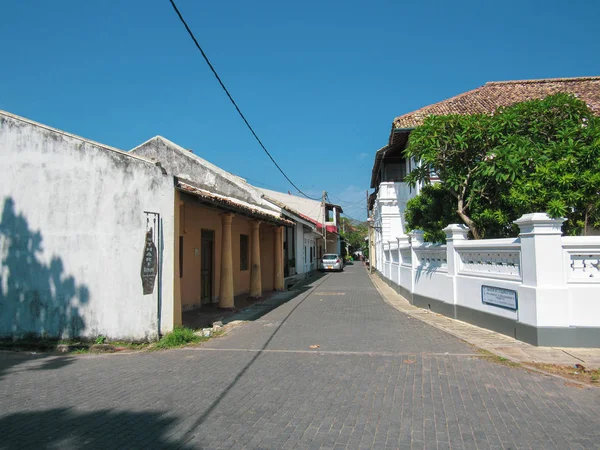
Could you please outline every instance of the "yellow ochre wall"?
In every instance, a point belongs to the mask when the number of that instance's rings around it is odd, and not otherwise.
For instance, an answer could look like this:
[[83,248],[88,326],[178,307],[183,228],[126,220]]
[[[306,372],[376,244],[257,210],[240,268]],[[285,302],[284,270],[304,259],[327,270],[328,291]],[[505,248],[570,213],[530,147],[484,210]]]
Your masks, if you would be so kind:
[[[179,232],[176,239],[175,264],[176,289],[174,289],[175,303],[179,308],[184,310],[201,306],[201,233],[202,229],[214,231],[213,288],[212,302],[216,303],[219,296],[222,234],[221,221],[222,211],[202,205],[190,196],[180,194],[181,201],[176,200],[179,205]],[[234,290],[235,296],[249,292],[250,284],[251,253],[252,243],[251,223],[253,219],[240,215],[234,215],[232,222],[232,251]],[[260,232],[262,287],[264,291],[271,291],[274,286],[274,244],[275,234],[272,225],[261,223]],[[240,234],[248,234],[248,270],[240,271]],[[183,236],[183,277],[179,279],[179,236]],[[180,292],[178,300],[178,288]]]
[[262,223],[260,225],[260,270],[262,273],[261,279],[263,292],[268,291],[272,291],[275,278],[275,248],[273,244],[275,240],[275,233],[273,225]]
[[[200,283],[201,271],[201,236],[202,230],[212,230],[214,234],[213,278],[213,298],[218,297],[220,269],[221,235],[221,219],[217,211],[202,206],[187,198],[183,195],[184,201],[182,215],[182,225],[179,236],[183,236],[183,275],[181,279],[181,301],[183,310],[201,305],[201,287]],[[179,274],[179,269],[177,265],[177,277]]]
[[[238,295],[244,293],[248,293],[250,286],[250,280],[251,240],[251,221],[247,218],[243,216],[234,216],[232,223],[232,254],[233,268],[234,290],[234,295]],[[247,270],[241,271],[240,260],[241,247],[240,246],[240,234],[244,234],[248,236],[248,259]]]

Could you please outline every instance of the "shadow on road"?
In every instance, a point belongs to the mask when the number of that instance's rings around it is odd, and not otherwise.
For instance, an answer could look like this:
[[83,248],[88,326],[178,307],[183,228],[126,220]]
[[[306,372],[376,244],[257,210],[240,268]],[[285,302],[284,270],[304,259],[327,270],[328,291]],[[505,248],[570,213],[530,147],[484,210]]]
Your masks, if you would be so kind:
[[[74,361],[74,357],[70,356],[65,356],[47,353],[29,353],[5,351],[0,351],[0,381],[5,376],[14,373],[28,371],[39,371],[60,369],[70,364]],[[21,364],[27,365],[19,369],[15,367]]]
[[321,272],[316,272],[292,286],[288,291],[280,292],[268,292],[265,297],[259,300],[252,300],[247,298],[247,294],[235,297],[235,310],[231,311],[224,311],[218,308],[217,304],[206,305],[198,308],[183,312],[183,325],[195,329],[207,327],[211,327],[214,322],[221,321],[225,324],[235,320],[253,321],[259,319],[269,312],[285,303],[296,298],[311,288],[311,284],[315,283],[328,274]]
[[[273,332],[261,348],[243,368],[236,376],[230,384],[225,388],[208,408],[194,423],[185,434],[184,441],[187,442],[195,437],[193,434],[194,430],[202,424],[218,406],[227,394],[239,381],[268,346],[280,330],[285,323],[302,303],[309,297],[310,293],[303,298],[297,304],[285,317]],[[319,282],[311,286],[306,283],[298,287],[299,293],[288,299],[288,301],[301,295],[317,288],[327,280],[324,273],[317,273],[318,277],[306,281],[309,283]]]
[[0,450],[13,450],[25,448],[84,448],[88,449],[129,448],[192,449],[183,440],[169,438],[170,430],[177,419],[173,417],[166,417],[160,412],[140,412],[105,410],[90,412],[79,412],[70,408],[59,408],[42,411],[17,413],[0,418],[0,428],[2,435]]

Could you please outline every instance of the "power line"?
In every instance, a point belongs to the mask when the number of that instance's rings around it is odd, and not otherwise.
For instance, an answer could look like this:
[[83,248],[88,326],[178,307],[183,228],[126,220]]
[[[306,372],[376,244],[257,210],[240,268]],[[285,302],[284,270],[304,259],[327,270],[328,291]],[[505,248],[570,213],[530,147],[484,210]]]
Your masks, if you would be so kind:
[[[334,195],[331,196],[335,199],[338,199],[339,202],[343,204],[341,205],[347,207],[351,206],[356,205],[360,203],[364,203],[364,199],[359,200],[354,202],[349,202],[338,197]],[[342,205],[345,203],[347,205]]]
[[356,221],[354,222],[358,222],[362,224],[363,223],[367,221],[365,220],[360,220],[350,216],[345,213],[342,214],[347,218]]
[[203,57],[224,91],[242,119],[256,140],[277,168],[292,186],[300,193],[306,197],[313,200],[320,200],[315,198],[310,197],[294,184],[282,169],[268,151],[242,112],[219,76],[192,32],[173,0],[169,0],[173,8]]
[[360,204],[364,204],[364,199],[359,200],[354,202],[349,202],[342,200],[339,201],[346,207],[349,207]]

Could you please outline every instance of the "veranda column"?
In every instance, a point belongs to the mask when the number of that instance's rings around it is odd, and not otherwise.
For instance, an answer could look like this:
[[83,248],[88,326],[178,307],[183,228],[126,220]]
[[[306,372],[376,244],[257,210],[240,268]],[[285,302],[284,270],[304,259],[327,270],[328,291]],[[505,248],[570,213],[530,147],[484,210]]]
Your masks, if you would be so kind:
[[262,297],[261,263],[260,262],[260,238],[259,233],[260,225],[260,221],[252,221],[252,233],[251,264],[250,291],[250,297],[257,298]]
[[230,309],[234,308],[234,292],[233,273],[232,250],[231,227],[232,219],[234,215],[231,213],[225,213],[221,215],[222,225],[221,261],[220,282],[219,305],[220,308]]
[[279,291],[284,290],[283,263],[283,242],[282,238],[283,234],[283,226],[279,226],[274,229],[274,255],[275,261],[274,268],[275,266],[274,275],[274,290]]

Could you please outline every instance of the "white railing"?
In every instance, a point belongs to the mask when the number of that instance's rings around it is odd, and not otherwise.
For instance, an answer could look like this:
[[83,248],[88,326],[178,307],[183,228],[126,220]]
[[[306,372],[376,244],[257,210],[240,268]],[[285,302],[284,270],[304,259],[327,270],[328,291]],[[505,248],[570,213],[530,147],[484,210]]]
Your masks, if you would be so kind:
[[418,266],[419,270],[434,271],[438,270],[443,272],[447,271],[447,250],[446,246],[434,245],[420,248],[415,248],[415,253],[418,260]]
[[563,249],[566,255],[567,273],[567,282],[577,282],[600,283],[600,237],[562,237],[562,243]]
[[386,267],[382,274],[402,288],[405,294],[422,300],[426,306],[429,299],[498,316],[535,327],[600,327],[600,236],[588,237],[562,237],[561,232],[562,219],[551,219],[543,213],[527,214],[515,222],[520,228],[519,238],[480,240],[467,240],[468,229],[460,224],[446,227],[447,245],[424,243],[422,232],[414,231],[407,236],[399,236],[396,242],[385,242]]
[[412,259],[412,255],[411,257],[412,252],[410,247],[411,246],[407,247],[400,248],[400,264],[403,266],[407,267],[411,267]]
[[456,245],[456,249],[458,257],[458,262],[457,273],[461,275],[482,276],[505,279],[516,280],[522,280],[521,267],[521,253],[520,242],[516,239],[496,239],[494,240],[470,241],[465,241]]

